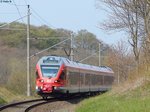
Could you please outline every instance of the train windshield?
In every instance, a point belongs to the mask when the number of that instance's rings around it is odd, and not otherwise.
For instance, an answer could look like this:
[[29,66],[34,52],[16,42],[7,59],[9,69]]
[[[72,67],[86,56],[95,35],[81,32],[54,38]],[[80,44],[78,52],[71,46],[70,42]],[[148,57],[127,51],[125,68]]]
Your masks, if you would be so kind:
[[41,66],[42,73],[43,77],[48,77],[49,78],[56,77],[57,74],[59,69],[59,66]]

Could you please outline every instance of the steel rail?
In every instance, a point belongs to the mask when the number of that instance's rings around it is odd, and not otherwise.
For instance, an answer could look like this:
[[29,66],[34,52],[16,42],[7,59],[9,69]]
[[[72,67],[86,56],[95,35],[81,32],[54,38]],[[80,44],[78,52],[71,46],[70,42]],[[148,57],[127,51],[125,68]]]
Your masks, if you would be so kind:
[[61,101],[60,100],[59,98],[51,98],[49,99],[44,101],[36,104],[34,104],[25,109],[25,111],[23,112],[28,112],[32,109],[41,105],[53,102],[57,101]]
[[50,98],[46,100],[42,99],[29,100],[25,101],[18,102],[5,105],[0,107],[0,111],[5,110],[5,109],[19,105],[25,104],[29,103],[42,101],[42,102],[34,104],[26,108],[25,108],[24,112],[28,112],[34,108],[44,104],[50,103],[58,101],[66,101],[75,99],[80,98],[82,97],[80,96],[75,96],[71,97],[63,97],[59,98],[61,97]]
[[71,97],[67,96],[69,97],[65,96],[63,97],[59,97],[51,98],[39,103],[35,104],[32,105],[27,108],[26,108],[24,112],[28,112],[34,108],[44,104],[50,103],[58,101],[66,101],[75,99],[80,98],[82,97],[80,96],[75,96]]
[[0,111],[1,111],[10,107],[12,107],[18,105],[29,103],[34,102],[43,101],[45,99],[37,99],[33,100],[30,100],[24,101],[13,103],[7,104],[3,106],[0,107]]

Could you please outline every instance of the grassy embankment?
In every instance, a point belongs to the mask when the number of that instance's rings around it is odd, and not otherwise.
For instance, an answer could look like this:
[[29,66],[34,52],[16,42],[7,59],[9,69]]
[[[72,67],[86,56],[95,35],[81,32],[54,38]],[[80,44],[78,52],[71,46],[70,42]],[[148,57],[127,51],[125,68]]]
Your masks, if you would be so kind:
[[5,87],[0,86],[0,104],[4,104],[12,102],[21,101],[26,100],[33,99],[36,97],[27,97],[24,95],[22,95],[18,94],[6,89]]
[[134,82],[130,82],[127,84],[122,85],[119,87],[114,87],[113,90],[105,94],[97,96],[96,97],[87,99],[80,103],[76,109],[76,112],[150,112],[150,82],[149,78],[145,80],[144,81],[142,77]]

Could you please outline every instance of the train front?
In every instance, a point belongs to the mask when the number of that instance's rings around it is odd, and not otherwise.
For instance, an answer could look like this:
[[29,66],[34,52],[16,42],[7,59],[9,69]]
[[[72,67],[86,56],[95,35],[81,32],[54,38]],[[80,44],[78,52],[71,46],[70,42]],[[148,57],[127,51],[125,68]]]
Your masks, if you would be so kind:
[[63,75],[64,66],[62,62],[60,57],[50,56],[45,56],[47,57],[42,57],[38,62],[36,66],[36,92],[43,97],[51,95],[54,91],[56,89],[59,87],[65,86],[64,85],[65,83],[61,75]]

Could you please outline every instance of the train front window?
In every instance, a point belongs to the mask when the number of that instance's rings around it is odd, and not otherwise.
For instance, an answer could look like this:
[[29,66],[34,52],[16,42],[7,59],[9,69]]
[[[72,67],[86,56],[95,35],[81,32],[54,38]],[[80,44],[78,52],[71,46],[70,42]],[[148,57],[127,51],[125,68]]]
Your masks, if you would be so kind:
[[48,77],[49,78],[56,77],[57,74],[59,69],[59,66],[42,66],[41,68],[43,77]]

